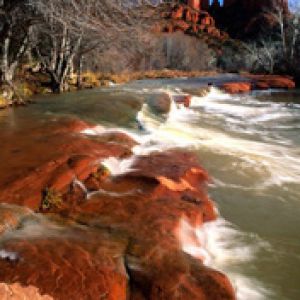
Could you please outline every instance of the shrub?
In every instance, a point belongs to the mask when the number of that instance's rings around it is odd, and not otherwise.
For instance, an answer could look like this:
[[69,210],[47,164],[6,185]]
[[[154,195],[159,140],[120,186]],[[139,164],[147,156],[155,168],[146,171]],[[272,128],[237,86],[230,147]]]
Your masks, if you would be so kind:
[[48,188],[46,188],[43,192],[41,205],[41,209],[44,210],[48,210],[52,209],[59,208],[63,205],[62,204],[63,201],[61,193],[60,193],[54,189]]

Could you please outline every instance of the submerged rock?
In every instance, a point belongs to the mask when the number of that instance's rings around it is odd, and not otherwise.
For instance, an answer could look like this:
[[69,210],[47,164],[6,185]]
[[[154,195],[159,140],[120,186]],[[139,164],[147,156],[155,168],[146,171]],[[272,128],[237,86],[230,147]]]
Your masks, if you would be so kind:
[[183,92],[185,92],[192,95],[200,97],[204,97],[205,96],[210,92],[211,88],[210,86],[206,86],[206,87],[195,88],[183,89]]
[[191,100],[192,96],[188,94],[184,95],[184,94],[180,95],[177,95],[173,97],[175,102],[175,103],[184,105],[184,106],[188,108],[189,106],[190,108]]
[[158,113],[165,114],[169,113],[171,108],[171,104],[172,100],[170,95],[166,93],[162,93],[160,94],[153,94],[149,96],[148,97],[146,101],[149,107],[153,110]]

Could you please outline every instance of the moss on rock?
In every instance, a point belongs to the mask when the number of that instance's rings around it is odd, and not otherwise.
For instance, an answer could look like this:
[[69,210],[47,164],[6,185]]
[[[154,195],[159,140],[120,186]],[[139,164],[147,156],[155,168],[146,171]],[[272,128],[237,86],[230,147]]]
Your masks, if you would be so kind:
[[52,209],[60,208],[62,206],[63,202],[63,198],[61,193],[55,190],[50,188],[46,188],[43,192],[41,204],[41,210],[46,211]]

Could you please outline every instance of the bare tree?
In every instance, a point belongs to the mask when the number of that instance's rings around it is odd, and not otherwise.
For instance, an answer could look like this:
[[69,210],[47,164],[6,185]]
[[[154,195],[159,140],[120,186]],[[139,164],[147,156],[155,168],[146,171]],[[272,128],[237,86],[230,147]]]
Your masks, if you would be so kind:
[[263,71],[271,74],[277,71],[283,72],[294,73],[294,69],[298,65],[299,57],[300,27],[300,17],[298,11],[293,10],[293,13],[288,14],[283,7],[274,5],[272,10],[264,10],[273,20],[277,26],[270,28],[258,39],[254,41],[241,43],[241,48],[238,52],[242,59],[247,60],[248,64],[247,69],[254,72]]
[[130,46],[131,40],[134,36],[138,36],[137,31],[143,31],[153,20],[154,13],[152,5],[126,0],[122,1],[100,0],[53,0],[49,2],[48,0],[31,0],[33,6],[44,21],[42,26],[38,26],[36,34],[38,42],[35,48],[37,54],[45,70],[50,76],[52,89],[57,92],[61,92],[67,89],[67,83],[75,58],[77,58],[78,64],[78,69],[81,70],[82,64],[82,57],[92,50],[96,49],[100,52],[106,51],[110,48],[116,47],[122,42]]
[[[279,6],[275,7],[275,9],[271,12],[269,12],[278,25],[279,28],[278,39],[281,43],[281,47],[278,47],[278,56],[281,56],[282,61],[289,67],[295,63],[297,48],[297,43],[299,40],[300,29],[300,25],[299,4],[297,6],[295,1],[295,5],[292,6],[292,13],[287,14],[283,7]],[[275,36],[274,40],[276,41],[277,39]]]
[[174,69],[178,69],[187,71],[202,70],[206,70],[210,69],[214,67],[215,61],[215,54],[208,46],[205,42],[200,40],[196,37],[188,36],[181,32],[178,32],[171,35],[162,36],[159,41],[157,48],[158,51],[154,52],[154,57],[152,58],[156,59],[155,57],[163,57],[162,63],[165,64],[166,68]]
[[33,23],[32,12],[29,8],[26,0],[2,0],[0,3],[0,83],[5,83],[12,85],[13,78],[20,61],[27,49],[29,42],[30,31]]
[[274,41],[270,39],[260,39],[262,40],[255,41],[251,43],[244,43],[243,48],[247,51],[244,54],[244,59],[247,60],[248,66],[248,70],[255,72],[259,71],[263,71],[273,75],[276,64],[281,60],[281,43]]

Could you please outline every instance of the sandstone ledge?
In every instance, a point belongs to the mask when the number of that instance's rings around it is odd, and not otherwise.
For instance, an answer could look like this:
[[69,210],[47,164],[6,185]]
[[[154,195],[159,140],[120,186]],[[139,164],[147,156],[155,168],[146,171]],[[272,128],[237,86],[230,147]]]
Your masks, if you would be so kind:
[[292,89],[296,87],[295,82],[292,77],[288,76],[280,75],[262,75],[248,74],[250,75],[241,76],[240,80],[238,81],[227,82],[223,84],[219,87],[226,92],[231,94],[246,93],[252,90],[278,89]]
[[[206,193],[206,183],[210,178],[199,164],[198,159],[194,154],[177,150],[136,157],[130,171],[120,176],[111,176],[109,172],[101,167],[101,160],[111,156],[121,159],[130,157],[133,143],[129,137],[119,136],[116,132],[113,143],[101,138],[88,138],[75,131],[84,129],[85,125],[72,122],[67,124],[65,129],[52,128],[48,136],[55,148],[50,160],[34,166],[30,172],[18,176],[8,185],[4,187],[1,196],[1,203],[9,203],[0,205],[0,211],[4,212],[6,226],[1,226],[0,247],[4,254],[0,261],[0,282],[20,285],[25,288],[33,286],[38,290],[38,295],[48,295],[54,299],[109,299],[113,300],[132,299],[189,299],[210,300],[235,299],[235,294],[230,282],[224,274],[206,267],[200,259],[194,258],[183,252],[178,235],[182,218],[186,220],[194,227],[217,218],[213,203]],[[57,192],[48,199],[51,205],[43,206],[43,192],[46,187]],[[87,191],[74,183],[74,174],[85,186]],[[33,208],[36,212],[21,208],[15,204]],[[73,127],[73,135],[67,133]],[[62,144],[57,147],[56,138]],[[117,143],[120,137],[123,143]]]

